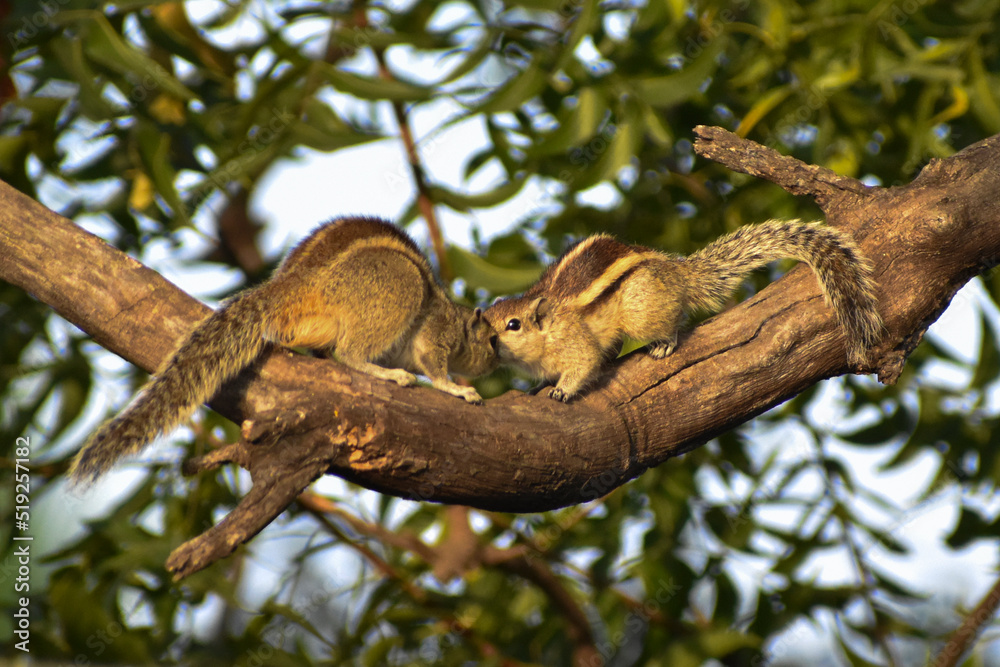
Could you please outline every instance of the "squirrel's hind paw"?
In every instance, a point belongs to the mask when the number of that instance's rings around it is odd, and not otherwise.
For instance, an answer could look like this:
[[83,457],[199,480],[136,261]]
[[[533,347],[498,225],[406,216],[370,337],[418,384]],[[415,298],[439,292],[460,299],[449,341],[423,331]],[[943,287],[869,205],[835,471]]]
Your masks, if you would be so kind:
[[655,359],[663,359],[672,353],[676,347],[676,340],[670,340],[666,341],[656,341],[649,344],[648,349],[648,354]]

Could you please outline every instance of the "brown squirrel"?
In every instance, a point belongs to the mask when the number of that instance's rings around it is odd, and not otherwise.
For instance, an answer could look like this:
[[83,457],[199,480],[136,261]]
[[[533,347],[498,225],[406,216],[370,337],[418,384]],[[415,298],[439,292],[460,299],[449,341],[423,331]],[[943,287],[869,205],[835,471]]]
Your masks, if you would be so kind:
[[192,330],[157,376],[148,382],[137,399],[121,414],[105,423],[92,435],[75,460],[71,474],[76,481],[96,479],[123,456],[136,453],[161,433],[174,429],[230,379],[258,358],[269,342],[333,353],[348,367],[407,387],[418,382],[413,373],[427,375],[434,387],[475,404],[483,401],[475,389],[449,380],[448,370],[471,377],[487,373],[496,366],[496,336],[480,311],[454,304],[435,280],[429,263],[409,236],[391,223],[372,218],[354,217],[335,220],[318,227],[292,250],[269,281],[233,296]]
[[792,220],[771,220],[758,225],[740,228],[686,257],[620,242],[607,235],[591,236],[572,247],[544,272],[540,280],[520,297],[498,300],[484,314],[499,334],[498,353],[501,361],[520,367],[532,375],[556,385],[548,390],[549,397],[567,402],[596,378],[603,363],[617,354],[624,337],[651,342],[647,351],[655,358],[663,358],[674,350],[683,313],[698,309],[717,311],[749,272],[781,258],[794,258],[810,264],[848,339],[848,353],[851,363],[864,363],[868,349],[877,343],[883,326],[876,307],[871,267],[847,235],[833,228]]

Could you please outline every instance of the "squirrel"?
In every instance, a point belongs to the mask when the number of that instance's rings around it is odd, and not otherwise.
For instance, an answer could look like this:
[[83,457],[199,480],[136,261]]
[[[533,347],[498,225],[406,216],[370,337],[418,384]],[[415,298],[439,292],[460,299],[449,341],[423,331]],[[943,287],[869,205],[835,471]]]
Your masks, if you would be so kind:
[[806,261],[814,270],[825,295],[847,337],[850,363],[864,363],[868,349],[877,344],[883,325],[877,310],[871,267],[848,236],[834,228],[793,220],[771,220],[757,225],[740,228],[687,257],[620,242],[605,234],[592,236],[574,245],[544,272],[539,281],[519,297],[498,300],[484,313],[497,332],[500,362],[515,365],[553,385],[547,394],[555,400],[569,401],[597,377],[603,363],[618,354],[624,336],[650,343],[647,350],[653,358],[663,358],[674,350],[682,317],[686,311],[701,309],[716,312],[750,272],[782,257]]
[[155,377],[144,386],[138,398],[119,415],[103,424],[87,441],[74,462],[70,477],[77,481],[96,479],[124,456],[136,453],[157,436],[178,426],[225,383],[258,358],[269,343],[308,348],[326,354],[335,353],[340,362],[353,369],[405,386],[416,384],[415,372],[429,377],[433,387],[475,404],[483,401],[474,388],[453,383],[448,371],[472,377],[490,372],[496,365],[496,335],[481,311],[453,303],[435,279],[429,263],[412,239],[397,226],[377,218],[347,217],[322,224],[292,250],[268,281],[233,296],[192,330]]

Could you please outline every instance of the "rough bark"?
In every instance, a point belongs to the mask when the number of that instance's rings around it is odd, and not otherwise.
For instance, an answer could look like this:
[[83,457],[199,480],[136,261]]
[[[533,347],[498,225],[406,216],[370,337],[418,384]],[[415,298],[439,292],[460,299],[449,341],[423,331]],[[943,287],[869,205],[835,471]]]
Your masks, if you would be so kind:
[[[933,161],[906,187],[875,188],[798,161],[717,128],[699,127],[696,151],[729,167],[771,180],[793,193],[814,196],[831,224],[851,231],[874,265],[887,332],[870,368],[848,368],[842,337],[809,269],[800,267],[745,302],[709,320],[685,337],[675,353],[661,362],[637,353],[615,362],[596,389],[569,405],[512,392],[477,407],[428,388],[404,388],[347,370],[334,362],[303,357],[276,348],[220,391],[209,405],[243,426],[243,440],[185,465],[189,474],[233,460],[250,471],[254,488],[223,522],[175,550],[167,565],[180,578],[226,556],[265,526],[314,479],[327,472],[380,492],[408,498],[514,512],[542,511],[595,499],[673,456],[692,449],[828,377],[849,372],[877,372],[883,382],[896,381],[907,356],[964,283],[997,261],[1000,243],[1000,134],[947,159]],[[205,307],[150,270],[9,187],[0,184],[0,277],[24,288],[114,352],[147,370],[156,369]]]

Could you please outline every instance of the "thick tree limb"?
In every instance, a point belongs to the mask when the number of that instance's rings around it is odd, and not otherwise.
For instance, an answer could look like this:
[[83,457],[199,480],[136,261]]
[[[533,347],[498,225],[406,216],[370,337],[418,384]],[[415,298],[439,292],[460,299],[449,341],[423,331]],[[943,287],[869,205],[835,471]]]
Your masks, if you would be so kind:
[[[660,362],[637,353],[617,362],[595,390],[570,405],[513,392],[476,407],[428,388],[404,388],[349,371],[336,363],[275,350],[227,385],[210,405],[243,426],[244,440],[187,466],[189,470],[209,469],[222,461],[236,461],[250,471],[255,488],[224,522],[175,551],[167,565],[179,578],[205,567],[263,528],[310,481],[327,472],[372,489],[401,497],[515,512],[542,511],[595,499],[673,456],[690,450],[776,405],[822,379],[854,370],[877,372],[884,382],[896,381],[907,356],[960,287],[1000,257],[1000,136],[989,138],[948,159],[932,161],[910,186],[874,189],[801,163],[715,128],[699,128],[696,149],[738,169],[767,176],[793,192],[816,196],[830,223],[852,231],[875,268],[887,334],[871,369],[848,369],[842,337],[810,271],[802,266],[744,303],[704,323],[683,340],[675,354]],[[148,269],[7,186],[0,186],[0,277],[27,290],[110,349],[147,370],[155,370],[205,307]]]

